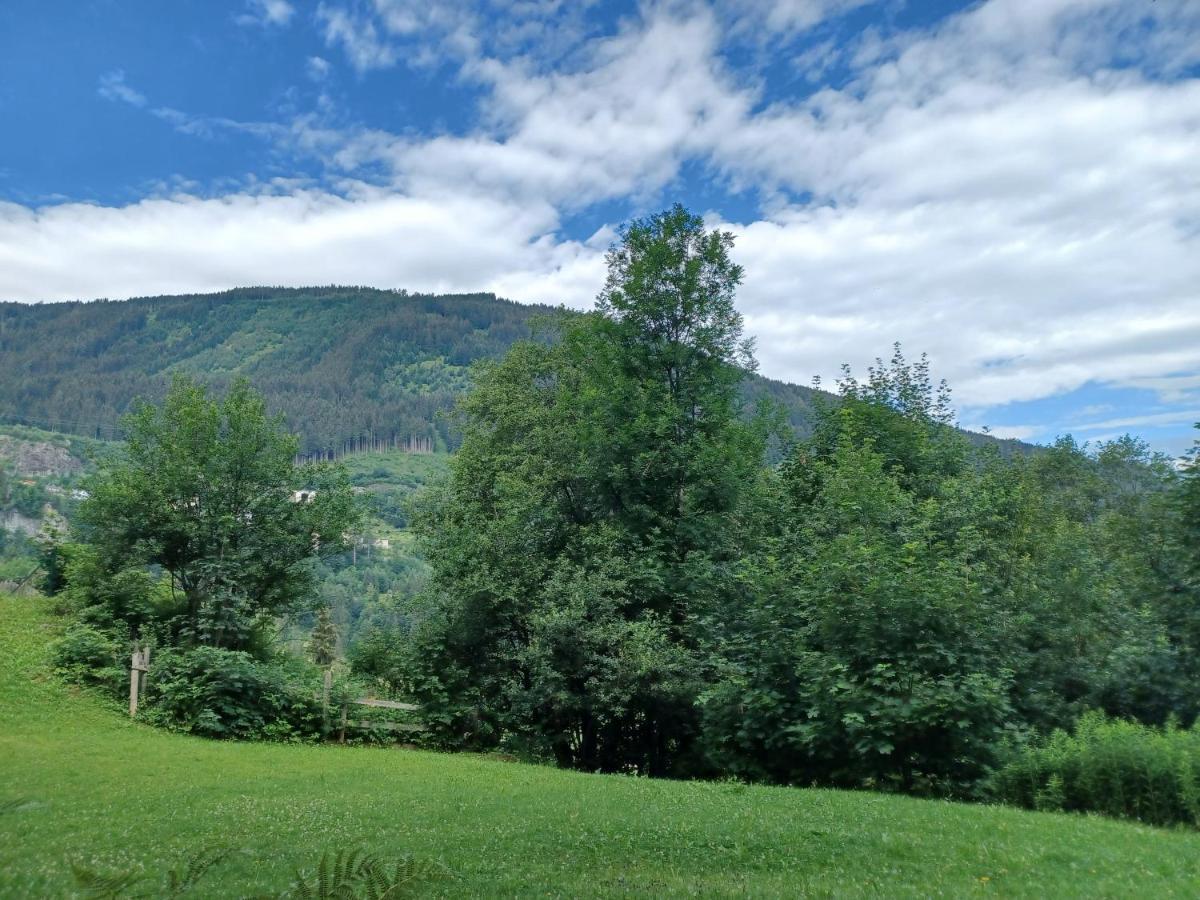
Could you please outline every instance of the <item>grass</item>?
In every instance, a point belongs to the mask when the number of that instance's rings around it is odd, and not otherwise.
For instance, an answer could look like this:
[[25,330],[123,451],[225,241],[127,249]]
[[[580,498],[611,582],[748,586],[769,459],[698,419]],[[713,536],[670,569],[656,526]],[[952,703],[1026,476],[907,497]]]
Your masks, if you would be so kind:
[[349,455],[342,460],[353,483],[361,485],[387,485],[413,489],[447,472],[449,455],[442,453],[411,453],[401,450],[386,450],[384,451]]
[[44,669],[48,642],[59,627],[36,600],[0,599],[0,897],[71,896],[73,863],[104,873],[138,871],[160,873],[183,864],[191,851],[225,845],[236,851],[206,875],[193,893],[206,897],[237,897],[285,889],[297,868],[313,871],[325,851],[360,848],[379,857],[444,865],[454,876],[423,885],[431,895],[476,896],[1047,897],[1194,897],[1200,880],[1200,834],[1097,819],[859,793],[674,782],[572,773],[475,756],[383,749],[220,743],[156,731],[129,721],[116,709],[56,682]]

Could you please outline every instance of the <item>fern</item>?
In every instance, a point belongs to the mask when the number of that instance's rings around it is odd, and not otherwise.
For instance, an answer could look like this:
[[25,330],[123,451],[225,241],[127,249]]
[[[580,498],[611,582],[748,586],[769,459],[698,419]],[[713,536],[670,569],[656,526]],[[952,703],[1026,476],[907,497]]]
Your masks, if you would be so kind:
[[[395,900],[411,896],[428,883],[450,876],[449,871],[439,864],[406,856],[390,864],[358,848],[323,852],[313,875],[298,872],[291,888],[281,893],[263,895],[260,900]],[[185,865],[167,870],[164,875],[165,885],[160,888],[134,893],[151,876],[137,871],[102,873],[72,862],[76,885],[84,896],[96,900],[134,900],[138,898],[176,898],[188,892],[214,867],[230,855],[229,848],[212,847],[202,849],[189,857]]]
[[85,896],[97,900],[115,900],[125,895],[128,890],[143,879],[143,875],[131,871],[103,874],[72,862],[72,871],[76,885]]
[[409,896],[417,889],[429,883],[449,876],[449,871],[439,864],[407,857],[394,863],[389,872],[380,867],[372,870],[372,878],[365,886],[362,896],[363,900],[393,900],[397,898]]
[[230,848],[218,847],[201,850],[189,858],[187,864],[182,870],[172,869],[168,872],[167,879],[168,897],[174,897],[178,896],[191,888],[213,867],[229,856],[231,852]]
[[314,876],[307,877],[298,872],[292,889],[279,895],[280,900],[291,897],[300,900],[395,900],[412,895],[414,891],[432,881],[447,877],[450,872],[438,864],[405,857],[389,865],[383,861],[358,849],[323,853]]
[[97,900],[116,900],[120,898],[175,898],[190,890],[211,868],[225,859],[231,852],[228,848],[218,847],[203,848],[190,856],[184,867],[168,869],[165,875],[165,888],[135,894],[131,892],[134,887],[148,878],[146,874],[129,870],[105,874],[93,870],[72,862],[72,870],[76,885],[88,897]]

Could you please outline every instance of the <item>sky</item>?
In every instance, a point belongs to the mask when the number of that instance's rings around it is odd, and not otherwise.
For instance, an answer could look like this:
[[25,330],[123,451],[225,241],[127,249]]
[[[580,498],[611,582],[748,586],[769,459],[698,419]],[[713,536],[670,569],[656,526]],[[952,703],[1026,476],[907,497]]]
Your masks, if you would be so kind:
[[1200,3],[1195,0],[678,0],[609,3],[583,0],[4,0],[0,5],[0,299],[30,302],[207,291],[247,285],[355,284],[439,292],[490,291],[518,301],[589,306],[604,280],[604,254],[621,223],[679,202],[736,236],[734,254],[747,273],[738,299],[764,375],[804,384],[819,375],[829,387],[845,362],[859,373],[899,341],[910,358],[928,352],[934,374],[950,381],[962,425],[1041,443],[1070,432],[1082,443],[1133,433],[1172,455],[1190,448],[1200,416]]

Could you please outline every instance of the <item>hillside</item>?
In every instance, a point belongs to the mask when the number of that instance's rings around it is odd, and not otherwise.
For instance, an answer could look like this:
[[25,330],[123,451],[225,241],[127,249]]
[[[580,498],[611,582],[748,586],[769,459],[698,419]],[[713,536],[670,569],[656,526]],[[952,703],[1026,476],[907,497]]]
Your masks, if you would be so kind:
[[[245,374],[302,437],[305,452],[335,452],[366,445],[451,449],[456,441],[449,424],[438,417],[466,385],[468,365],[477,359],[499,357],[514,341],[528,336],[531,317],[553,313],[551,307],[522,305],[484,294],[430,296],[362,288],[329,287],[296,289],[248,288],[216,294],[48,304],[0,303],[0,421],[101,437],[114,436],[120,419],[135,398],[160,399],[172,372],[190,373],[219,388]],[[747,388],[752,396],[770,395],[788,410],[794,425],[803,428],[812,390],[755,377]]]
[[1160,830],[1112,821],[861,793],[587,775],[481,757],[400,750],[214,742],[133,725],[116,707],[63,687],[47,672],[47,644],[61,626],[35,601],[0,597],[0,897],[65,896],[76,890],[71,864],[98,874],[143,873],[139,891],[161,890],[168,868],[181,867],[191,853],[223,847],[234,851],[199,882],[195,896],[250,896],[287,889],[297,868],[312,872],[324,851],[361,847],[388,860],[410,855],[421,867],[412,895],[465,897],[498,896],[1004,896],[1009,897],[1192,896],[1200,873],[1200,833]]
[[[364,627],[396,621],[389,598],[411,596],[423,581],[425,565],[416,552],[408,527],[406,501],[414,491],[446,471],[448,456],[443,453],[418,453],[387,449],[347,456],[344,461],[354,489],[363,500],[366,516],[356,535],[356,551],[318,563],[321,598],[332,606],[344,648],[352,644]],[[86,491],[85,487],[96,466],[120,448],[120,443],[0,423],[0,591],[24,583],[37,565],[35,535],[48,526],[62,527],[71,522]],[[301,651],[307,620],[288,634],[296,651]]]

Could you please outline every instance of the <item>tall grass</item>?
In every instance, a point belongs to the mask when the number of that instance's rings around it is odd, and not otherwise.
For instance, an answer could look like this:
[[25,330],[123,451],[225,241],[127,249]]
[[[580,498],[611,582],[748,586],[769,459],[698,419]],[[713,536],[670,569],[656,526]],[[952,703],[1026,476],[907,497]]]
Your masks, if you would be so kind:
[[1185,730],[1174,725],[1159,729],[1091,713],[1084,716],[1072,733],[1057,730],[1044,744],[1028,747],[1018,753],[992,777],[990,787],[997,800],[1039,810],[1091,812],[1158,825],[1184,824],[1200,828],[1200,722]]

